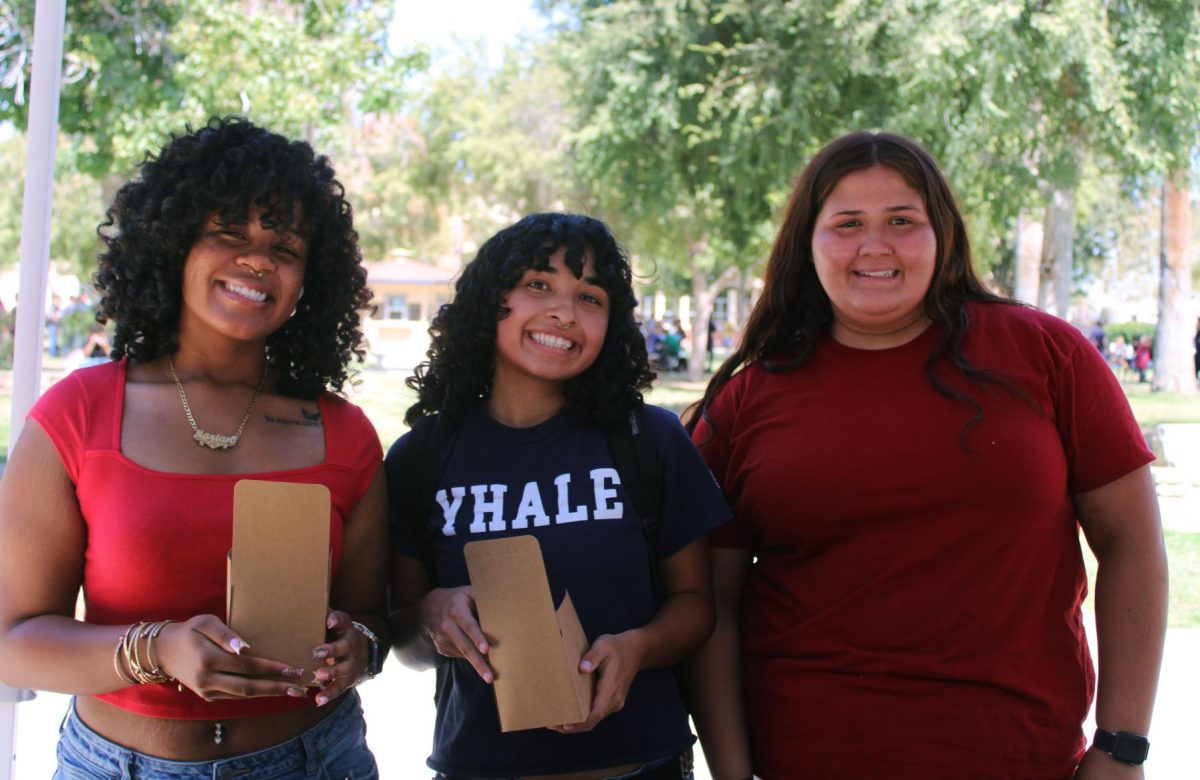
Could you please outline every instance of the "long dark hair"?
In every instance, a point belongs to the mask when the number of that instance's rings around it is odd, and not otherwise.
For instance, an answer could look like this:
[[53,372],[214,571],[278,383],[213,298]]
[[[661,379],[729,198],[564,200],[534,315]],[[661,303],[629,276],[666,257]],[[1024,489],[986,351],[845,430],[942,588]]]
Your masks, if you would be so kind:
[[654,377],[635,317],[636,304],[630,264],[606,225],[595,218],[575,214],[541,213],[528,216],[490,238],[458,277],[453,301],[442,306],[430,326],[431,345],[426,358],[406,384],[418,392],[418,400],[406,411],[405,420],[411,426],[419,417],[438,412],[449,425],[458,425],[467,410],[489,395],[495,367],[496,324],[508,314],[500,301],[514,287],[528,268],[548,264],[550,255],[565,246],[565,265],[580,278],[588,255],[592,258],[599,283],[609,294],[609,319],[604,344],[593,365],[563,384],[567,407],[583,417],[605,425],[641,401]]
[[[827,198],[845,175],[879,166],[895,171],[922,196],[936,239],[936,262],[930,286],[924,297],[924,311],[942,332],[926,364],[926,373],[937,392],[965,403],[977,412],[968,425],[981,418],[981,406],[972,397],[949,386],[934,369],[943,357],[972,381],[1010,387],[1009,383],[993,372],[971,365],[962,354],[961,343],[969,324],[966,308],[967,302],[1015,303],[988,291],[975,275],[965,225],[948,183],[931,156],[913,140],[894,134],[862,131],[843,135],[820,150],[802,171],[783,214],[782,222],[767,263],[762,295],[751,312],[738,347],[712,377],[698,406],[701,414],[735,373],[752,362],[760,361],[768,371],[787,371],[803,366],[834,321],[831,303],[817,276],[812,255],[812,239],[815,221]],[[701,415],[693,411],[687,425],[693,430]]]
[[311,399],[327,388],[340,390],[348,377],[348,364],[353,356],[363,357],[360,312],[371,303],[349,205],[327,157],[316,155],[308,143],[290,140],[239,117],[212,119],[202,127],[171,138],[157,155],[147,155],[137,178],[122,186],[98,231],[106,247],[93,281],[101,294],[97,319],[116,322],[111,355],[149,361],[177,351],[184,264],[202,225],[214,211],[224,223],[244,222],[255,205],[263,209],[263,225],[294,230],[305,237],[308,248],[303,294],[293,316],[267,339],[267,363],[278,371],[277,388],[282,395]]

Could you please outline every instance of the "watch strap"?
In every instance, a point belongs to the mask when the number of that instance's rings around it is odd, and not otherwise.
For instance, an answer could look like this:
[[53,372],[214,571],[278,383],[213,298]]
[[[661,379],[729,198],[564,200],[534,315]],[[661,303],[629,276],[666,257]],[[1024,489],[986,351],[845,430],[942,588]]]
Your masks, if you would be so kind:
[[1121,731],[1115,733],[1097,728],[1094,735],[1093,744],[1096,748],[1108,754],[1115,760],[1135,766],[1143,763],[1147,759],[1150,743],[1146,736],[1134,733]]
[[381,672],[383,660],[382,655],[382,650],[377,635],[368,627],[362,623],[357,621],[352,621],[352,626],[364,636],[368,641],[368,664],[365,675],[367,679],[373,678]]

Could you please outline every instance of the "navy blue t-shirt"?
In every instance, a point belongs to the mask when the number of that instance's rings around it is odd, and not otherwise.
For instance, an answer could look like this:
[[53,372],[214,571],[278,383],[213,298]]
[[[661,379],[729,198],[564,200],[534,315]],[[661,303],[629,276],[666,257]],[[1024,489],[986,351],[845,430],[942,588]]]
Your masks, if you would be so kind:
[[[470,413],[445,446],[435,508],[424,530],[400,521],[404,508],[392,505],[396,544],[401,551],[432,563],[437,587],[455,587],[469,584],[462,546],[473,540],[531,534],[539,539],[555,606],[568,591],[589,640],[648,624],[656,610],[645,536],[633,504],[621,486],[604,431],[566,411],[533,428],[508,428],[491,418],[483,405]],[[644,670],[635,677],[622,710],[605,718],[589,733],[561,734],[545,729],[501,733],[493,689],[462,659],[447,659],[440,669],[433,753],[428,766],[449,774],[502,777],[575,771],[646,761],[680,751],[694,741],[671,669]],[[665,559],[731,516],[721,491],[674,414],[647,405],[645,415],[663,466],[662,526],[655,555]],[[394,469],[408,436],[394,444],[387,459]]]

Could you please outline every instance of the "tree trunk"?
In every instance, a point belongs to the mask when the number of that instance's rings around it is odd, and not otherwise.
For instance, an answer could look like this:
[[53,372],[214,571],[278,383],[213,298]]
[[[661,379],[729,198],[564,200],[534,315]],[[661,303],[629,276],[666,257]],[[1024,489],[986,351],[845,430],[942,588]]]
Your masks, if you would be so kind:
[[1188,308],[1192,292],[1192,264],[1189,252],[1190,218],[1189,173],[1187,168],[1169,172],[1163,191],[1164,228],[1161,239],[1158,319],[1154,345],[1154,361],[1153,390],[1188,395],[1196,395],[1196,378],[1194,372],[1191,325]]
[[713,309],[714,292],[709,285],[706,272],[697,264],[692,268],[692,286],[694,310],[691,320],[691,348],[687,375],[689,381],[697,382],[702,380],[705,368],[707,336]]
[[1053,187],[1048,199],[1044,224],[1044,239],[1042,244],[1040,285],[1038,293],[1038,304],[1047,311],[1063,319],[1068,319],[1073,282],[1073,239],[1076,193],[1076,188],[1072,187]]
[[1040,263],[1043,241],[1043,228],[1041,223],[1030,218],[1022,212],[1017,221],[1016,257],[1014,273],[1013,297],[1017,300],[1034,305],[1039,302]]
[[[687,375],[689,381],[698,382],[702,380],[706,369],[707,357],[708,330],[712,315],[714,300],[719,293],[737,282],[741,271],[735,266],[729,266],[711,281],[703,263],[692,262],[692,293],[694,304],[694,311],[691,321],[691,347]],[[708,248],[706,235],[691,245],[693,257],[702,257]]]

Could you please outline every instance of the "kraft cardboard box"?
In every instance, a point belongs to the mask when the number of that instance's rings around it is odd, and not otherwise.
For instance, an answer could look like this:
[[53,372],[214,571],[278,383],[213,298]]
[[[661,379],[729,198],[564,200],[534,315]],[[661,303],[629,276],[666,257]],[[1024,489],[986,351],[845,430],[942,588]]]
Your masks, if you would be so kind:
[[275,482],[245,479],[234,484],[233,541],[230,553],[227,598],[227,622],[250,647],[248,653],[305,669],[310,674],[320,662],[312,659],[312,648],[325,641],[330,572],[330,493],[324,485]]
[[577,723],[586,719],[590,711],[594,686],[593,676],[578,672],[578,666],[589,645],[568,593],[555,610],[537,538],[525,535],[466,543],[464,552],[480,622],[491,648],[487,659],[495,674],[494,687],[502,732]]

